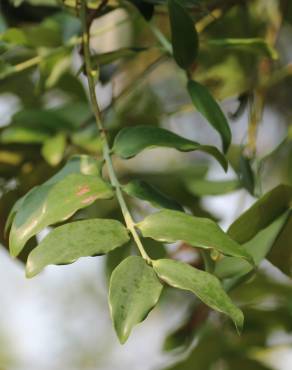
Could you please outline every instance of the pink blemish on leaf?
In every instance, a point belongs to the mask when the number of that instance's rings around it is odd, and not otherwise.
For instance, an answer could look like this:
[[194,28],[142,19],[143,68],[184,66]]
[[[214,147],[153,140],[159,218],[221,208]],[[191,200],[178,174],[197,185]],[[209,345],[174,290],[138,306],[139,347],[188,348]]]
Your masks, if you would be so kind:
[[89,192],[90,190],[89,186],[88,185],[84,185],[79,187],[77,192],[76,194],[77,196],[81,196]]
[[98,197],[94,195],[93,195],[91,196],[90,196],[84,199],[84,201],[83,199],[81,203],[83,204],[87,204],[92,202]]

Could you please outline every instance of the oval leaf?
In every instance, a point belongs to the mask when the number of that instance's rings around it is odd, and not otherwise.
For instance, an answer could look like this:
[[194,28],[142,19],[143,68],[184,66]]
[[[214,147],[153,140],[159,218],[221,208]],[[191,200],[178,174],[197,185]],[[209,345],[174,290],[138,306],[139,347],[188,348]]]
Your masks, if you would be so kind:
[[213,248],[222,254],[243,258],[253,263],[250,255],[238,244],[222,231],[220,227],[213,221],[209,219],[196,217],[177,211],[167,210],[163,210],[145,218],[144,220],[137,225],[144,237],[150,237],[159,241],[170,242],[174,242],[181,240],[195,247],[207,249]]
[[70,174],[61,181],[51,185],[44,185],[34,188],[24,199],[19,210],[16,215],[12,224],[9,240],[10,251],[13,256],[17,256],[21,251],[28,240],[47,226],[65,220],[71,216],[78,210],[88,206],[98,199],[107,199],[112,197],[113,193],[109,185],[100,178],[96,176],[85,175],[81,174]]
[[130,256],[121,263],[114,271],[111,277],[109,295],[109,301],[112,319],[116,332],[121,343],[125,343],[128,338],[133,327],[145,319],[148,314],[157,303],[159,299],[163,287],[152,268],[140,257],[134,256]]
[[83,257],[105,254],[129,241],[129,236],[127,230],[120,222],[115,220],[95,219],[88,220],[78,221],[61,226],[51,231],[37,247],[29,254],[26,267],[26,275],[30,278],[36,275],[45,267],[52,264],[64,264],[69,263]]
[[201,300],[210,307],[229,316],[234,322],[238,331],[242,330],[244,318],[240,309],[235,306],[224,290],[219,280],[214,276],[209,273],[202,271],[182,262],[168,259],[162,259],[153,262],[153,267],[159,277],[169,285],[176,288],[191,291]]
[[62,161],[64,152],[65,152],[66,146],[66,135],[61,132],[56,135],[52,137],[51,137],[45,141],[42,147],[41,153],[45,160],[52,166],[56,166]]
[[178,1],[174,0],[168,0],[169,17],[170,21],[171,33],[171,38],[172,42],[174,59],[181,68],[185,69],[189,69],[192,65],[197,57],[199,44],[198,34],[197,34],[194,23],[192,19],[188,13],[184,8]]
[[150,202],[154,207],[161,208],[165,208],[184,211],[183,210],[182,206],[174,200],[168,197],[151,185],[143,181],[139,180],[133,180],[127,184],[122,187],[124,192],[125,192],[129,195],[137,198],[143,200]]
[[196,108],[218,132],[220,135],[222,140],[224,152],[226,152],[231,142],[231,131],[226,118],[219,105],[218,104],[209,92],[207,88],[197,82],[190,80],[188,83],[188,90],[193,103]]
[[173,148],[183,152],[186,152],[198,150],[205,152],[213,156],[226,171],[228,165],[226,159],[218,149],[211,146],[201,145],[198,143],[182,137],[170,131],[160,128],[152,126],[136,126],[122,129],[118,134],[115,139],[113,148],[113,152],[122,158],[127,159],[133,157],[143,151],[144,149],[158,147],[164,147]]

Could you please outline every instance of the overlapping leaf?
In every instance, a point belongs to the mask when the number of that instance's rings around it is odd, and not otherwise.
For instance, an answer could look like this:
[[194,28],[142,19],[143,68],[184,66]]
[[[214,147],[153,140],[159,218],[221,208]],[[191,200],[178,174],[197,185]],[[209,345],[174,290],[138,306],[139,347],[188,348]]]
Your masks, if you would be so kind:
[[[107,199],[113,196],[112,188],[98,176],[98,163],[86,156],[80,156],[69,162],[61,171],[48,181],[42,185],[34,188],[11,210],[12,214],[16,214],[13,220],[10,233],[9,243],[11,254],[15,256],[19,254],[27,241],[34,235],[47,226],[67,219],[71,216],[79,209],[86,207],[91,204],[97,199]],[[9,217],[9,223],[13,219]]]
[[279,185],[259,199],[254,205],[241,215],[238,219],[233,222],[228,231],[228,234],[234,239],[240,243],[244,243],[252,238],[261,230],[265,228],[291,207],[292,203],[292,187],[288,185]]
[[196,217],[181,212],[169,210],[163,210],[161,211],[150,215],[137,225],[144,237],[150,237],[158,241],[173,242],[180,240],[184,241],[192,246],[207,249],[214,249],[223,254],[243,258],[252,263],[253,263],[251,256],[238,244],[222,231],[220,227],[213,221],[209,219]]
[[183,210],[182,206],[174,200],[168,197],[162,193],[157,189],[144,181],[138,180],[134,180],[123,186],[123,190],[129,195],[137,198],[143,200],[150,202],[154,207],[171,209],[178,210]]
[[153,268],[161,279],[171,286],[181,289],[191,291],[203,301],[208,306],[231,317],[235,324],[238,331],[240,332],[242,328],[244,318],[241,310],[234,305],[231,300],[225,292],[218,279],[214,276],[204,271],[196,269],[185,263],[168,259],[161,259],[153,262]]
[[32,277],[39,273],[46,266],[52,264],[64,264],[73,262],[79,258],[89,256],[100,255],[105,254],[116,248],[121,246],[129,240],[129,236],[127,230],[119,221],[102,219],[90,219],[71,223],[58,227],[49,233],[35,249],[29,254],[26,267],[26,273],[27,277]]

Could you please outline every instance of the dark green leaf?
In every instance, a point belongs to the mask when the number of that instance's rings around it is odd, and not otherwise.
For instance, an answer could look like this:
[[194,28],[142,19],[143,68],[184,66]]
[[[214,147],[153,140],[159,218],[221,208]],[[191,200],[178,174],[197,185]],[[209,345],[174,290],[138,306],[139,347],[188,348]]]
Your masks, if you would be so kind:
[[213,221],[209,219],[196,217],[177,211],[167,210],[163,210],[148,216],[136,226],[142,231],[143,236],[152,238],[159,241],[170,242],[181,240],[195,247],[210,249],[214,249],[221,253],[232,256],[240,257],[252,262],[250,255],[238,244],[222,231],[220,227]]
[[39,245],[29,254],[26,267],[26,275],[30,278],[36,275],[44,269],[47,265],[56,264],[68,264],[82,257],[101,255],[105,254],[116,248],[121,246],[129,240],[129,236],[127,230],[120,222],[115,220],[95,219],[78,221],[58,227],[49,233]]
[[132,256],[124,260],[113,272],[110,282],[109,301],[113,323],[118,336],[121,343],[125,343],[129,336],[133,327],[145,319],[148,314],[157,303],[159,299],[163,287],[152,268],[140,257]]
[[258,232],[266,227],[291,207],[292,195],[292,187],[288,185],[280,185],[275,188],[266,194],[236,220],[233,223],[228,230],[228,234],[234,239],[240,243],[244,243],[254,237]]
[[226,118],[219,105],[218,104],[209,92],[207,88],[197,82],[190,80],[188,83],[188,90],[191,97],[193,103],[196,108],[220,134],[222,140],[224,152],[226,152],[231,142],[231,131]]
[[154,187],[144,181],[138,180],[134,180],[123,186],[123,190],[129,195],[137,198],[143,200],[150,202],[154,207],[161,208],[165,208],[177,210],[183,210],[182,206],[174,200],[168,197],[162,193]]
[[214,276],[204,271],[199,270],[182,262],[168,259],[163,259],[161,260],[157,260],[153,262],[153,268],[161,279],[171,286],[181,289],[191,291],[203,301],[208,306],[231,317],[235,324],[238,331],[242,331],[243,322],[244,318],[241,310],[236,307],[225,292],[219,280]]
[[291,210],[287,218],[286,222],[281,231],[271,250],[267,257],[270,262],[277,267],[284,273],[291,277],[292,277],[292,215]]
[[213,156],[226,171],[228,165],[225,158],[215,147],[202,145],[198,143],[182,137],[170,131],[160,128],[149,126],[136,126],[122,129],[116,137],[114,142],[113,151],[116,154],[125,159],[133,157],[145,149],[157,147],[164,147],[173,148],[185,152],[199,150],[207,153]]
[[193,64],[197,56],[198,52],[199,44],[198,35],[196,31],[194,23],[192,19],[188,13],[180,3],[176,0],[168,0],[169,17],[170,21],[171,31],[171,37],[172,41],[173,51],[174,58],[179,66],[184,69],[189,69]]

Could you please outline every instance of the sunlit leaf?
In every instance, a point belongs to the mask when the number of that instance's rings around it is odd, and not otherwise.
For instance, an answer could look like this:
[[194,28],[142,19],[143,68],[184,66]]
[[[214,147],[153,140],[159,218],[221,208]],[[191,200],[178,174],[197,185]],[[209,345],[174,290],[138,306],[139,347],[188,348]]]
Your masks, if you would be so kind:
[[170,242],[183,241],[195,247],[207,249],[214,249],[221,253],[232,256],[240,257],[252,262],[250,255],[238,244],[225,234],[215,222],[209,219],[196,217],[181,212],[169,210],[164,210],[150,215],[137,225],[144,237],[150,237],[159,241]]

